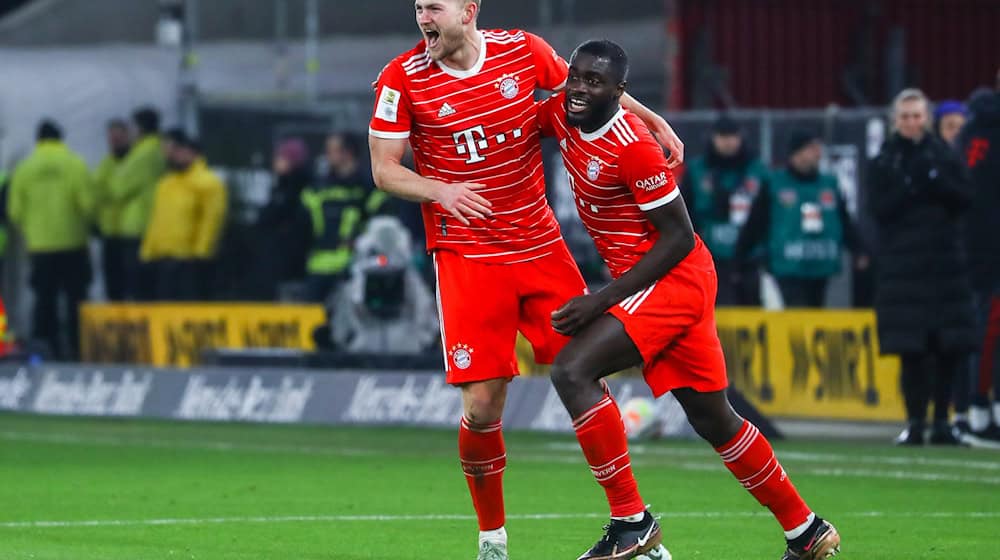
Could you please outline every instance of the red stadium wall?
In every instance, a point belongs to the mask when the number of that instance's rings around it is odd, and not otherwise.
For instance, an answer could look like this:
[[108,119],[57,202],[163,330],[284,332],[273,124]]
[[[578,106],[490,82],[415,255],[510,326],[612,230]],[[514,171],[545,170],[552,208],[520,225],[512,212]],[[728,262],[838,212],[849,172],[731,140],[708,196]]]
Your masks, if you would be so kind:
[[905,34],[904,85],[922,86],[932,98],[965,98],[974,87],[991,83],[1000,62],[1000,40],[996,39],[1000,23],[1000,0],[665,0],[666,14],[674,13],[680,23],[668,21],[668,34],[676,37],[681,46],[681,85],[668,94],[668,104],[690,107],[696,71],[692,64],[697,37],[707,31],[712,61],[728,73],[728,87],[737,105],[745,107],[815,107],[833,103],[852,105],[843,85],[844,72],[851,68],[864,78],[862,91],[871,103],[885,103],[889,97],[887,49],[892,28],[901,27]]

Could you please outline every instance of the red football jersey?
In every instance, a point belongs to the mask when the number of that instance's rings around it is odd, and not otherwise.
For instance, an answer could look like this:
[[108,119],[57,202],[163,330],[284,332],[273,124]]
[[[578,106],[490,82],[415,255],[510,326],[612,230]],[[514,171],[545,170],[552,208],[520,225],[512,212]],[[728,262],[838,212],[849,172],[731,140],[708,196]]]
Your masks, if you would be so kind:
[[436,203],[422,205],[428,249],[445,249],[487,262],[502,263],[522,262],[549,254],[553,244],[562,242],[558,225],[545,199],[545,184],[534,97],[536,88],[553,90],[565,82],[568,70],[566,62],[543,39],[523,31],[482,31],[481,55],[474,67],[466,71],[452,69],[429,58],[424,41],[389,63],[379,76],[376,101],[369,131],[373,137],[392,139],[409,138],[419,175],[449,183],[470,182],[487,185],[477,192],[492,202],[493,216],[486,220],[471,219],[466,227]]
[[625,273],[652,247],[659,234],[643,213],[673,201],[681,194],[662,149],[648,129],[637,116],[622,108],[604,127],[589,134],[567,124],[563,92],[538,104],[538,122],[543,135],[557,137],[581,220],[594,240],[596,247],[615,278]]

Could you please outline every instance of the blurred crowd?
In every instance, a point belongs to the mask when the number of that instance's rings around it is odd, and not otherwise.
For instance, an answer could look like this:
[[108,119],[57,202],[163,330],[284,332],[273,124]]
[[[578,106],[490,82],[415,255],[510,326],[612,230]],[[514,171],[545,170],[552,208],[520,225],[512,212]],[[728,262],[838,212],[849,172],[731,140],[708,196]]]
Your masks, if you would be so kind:
[[[760,306],[762,271],[773,277],[784,307],[824,307],[828,285],[846,263],[857,274],[876,278],[873,303],[876,312],[882,353],[900,355],[909,426],[900,443],[923,443],[926,432],[935,443],[958,443],[971,434],[996,439],[1000,405],[990,410],[989,394],[1000,379],[995,353],[1000,329],[1000,241],[994,226],[1000,211],[1000,75],[995,89],[977,91],[967,104],[953,99],[933,104],[918,90],[903,90],[891,106],[892,133],[870,165],[859,211],[876,223],[876,236],[862,236],[835,175],[823,172],[824,140],[818,130],[798,129],[788,136],[787,160],[772,170],[753,153],[738,122],[724,115],[713,124],[705,156],[688,160],[680,180],[692,222],[713,253],[719,273],[719,306]],[[224,245],[229,201],[227,187],[206,160],[198,140],[180,129],[162,130],[156,109],[140,108],[130,118],[107,123],[107,155],[93,171],[64,142],[60,124],[49,120],[38,123],[36,148],[7,175],[0,173],[0,256],[4,255],[8,227],[21,234],[30,257],[34,338],[45,342],[54,356],[70,360],[78,356],[78,304],[86,298],[92,279],[92,261],[100,267],[104,293],[109,301],[202,301],[220,295],[217,256]],[[364,136],[338,131],[327,136],[322,154],[313,154],[303,138],[285,137],[274,146],[271,185],[265,206],[259,209],[253,252],[236,267],[242,297],[261,300],[294,299],[328,303],[334,320],[328,334],[335,345],[379,348],[434,345],[434,338],[414,334],[437,330],[424,254],[417,206],[390,199],[373,186]],[[376,342],[356,336],[366,323],[389,318],[396,322]],[[100,250],[92,259],[90,239],[99,239]],[[935,403],[932,423],[925,421],[930,402]],[[956,413],[954,426],[948,422],[950,406]]]

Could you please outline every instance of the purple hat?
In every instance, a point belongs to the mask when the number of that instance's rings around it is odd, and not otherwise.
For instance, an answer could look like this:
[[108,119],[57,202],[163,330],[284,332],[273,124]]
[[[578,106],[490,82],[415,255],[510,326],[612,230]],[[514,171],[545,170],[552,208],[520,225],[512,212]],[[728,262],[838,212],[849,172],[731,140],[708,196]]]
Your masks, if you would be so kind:
[[294,137],[283,140],[279,144],[277,150],[277,155],[287,161],[292,168],[298,167],[306,163],[309,157],[308,149],[305,143],[301,138]]
[[958,114],[967,115],[967,111],[966,107],[962,102],[955,100],[944,100],[937,104],[934,114],[935,120],[939,120],[945,116],[951,114]]

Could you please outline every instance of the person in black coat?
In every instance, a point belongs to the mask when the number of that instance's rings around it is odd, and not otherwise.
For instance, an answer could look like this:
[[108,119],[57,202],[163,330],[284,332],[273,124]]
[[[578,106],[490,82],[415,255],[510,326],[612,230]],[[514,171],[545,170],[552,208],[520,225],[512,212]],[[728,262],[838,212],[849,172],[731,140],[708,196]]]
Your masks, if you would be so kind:
[[[1000,72],[998,70],[996,88],[992,91],[987,89],[974,95],[970,103],[971,120],[959,135],[958,142],[960,153],[970,171],[975,188],[971,209],[967,217],[965,242],[968,252],[977,306],[980,331],[983,335],[983,351],[974,365],[973,401],[969,417],[970,431],[980,439],[1000,440],[1000,362],[995,355],[1000,345],[1000,236],[998,232],[997,221],[1000,216]],[[989,391],[993,389],[993,417],[991,422],[989,404]]]
[[307,145],[301,138],[293,137],[281,141],[276,148],[273,163],[274,180],[268,203],[261,209],[258,220],[257,269],[253,279],[253,299],[274,300],[279,296],[279,285],[284,282],[302,280],[305,276],[305,264],[311,237],[309,218],[301,203],[301,194],[314,180],[312,160]]
[[978,346],[973,297],[961,234],[962,218],[969,206],[972,186],[966,171],[954,151],[929,130],[929,101],[920,90],[908,89],[899,94],[893,104],[894,133],[884,144],[872,164],[869,203],[877,224],[876,279],[875,307],[881,354],[899,354],[902,365],[902,386],[909,426],[899,437],[898,444],[923,444],[932,370],[934,374],[935,409],[931,443],[957,444],[961,441],[948,422],[948,408],[954,376],[965,370],[968,357]]

